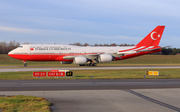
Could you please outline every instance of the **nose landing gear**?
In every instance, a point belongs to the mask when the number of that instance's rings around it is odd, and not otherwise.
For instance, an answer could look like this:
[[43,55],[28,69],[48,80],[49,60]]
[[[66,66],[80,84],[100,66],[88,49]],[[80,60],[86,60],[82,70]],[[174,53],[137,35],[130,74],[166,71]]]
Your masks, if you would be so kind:
[[27,67],[27,63],[24,63],[24,67]]
[[24,67],[27,67],[28,63],[27,65],[26,60],[23,60],[24,64]]

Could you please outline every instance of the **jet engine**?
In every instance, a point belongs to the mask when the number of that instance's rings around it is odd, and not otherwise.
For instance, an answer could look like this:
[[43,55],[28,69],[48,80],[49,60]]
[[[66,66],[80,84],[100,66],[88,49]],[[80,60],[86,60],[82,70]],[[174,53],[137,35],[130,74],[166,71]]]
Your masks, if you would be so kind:
[[73,62],[69,61],[61,61],[61,64],[71,64]]
[[113,59],[112,55],[108,54],[102,54],[98,56],[98,61],[101,62],[111,62]]
[[74,64],[86,64],[87,60],[87,58],[85,57],[75,57],[74,60]]

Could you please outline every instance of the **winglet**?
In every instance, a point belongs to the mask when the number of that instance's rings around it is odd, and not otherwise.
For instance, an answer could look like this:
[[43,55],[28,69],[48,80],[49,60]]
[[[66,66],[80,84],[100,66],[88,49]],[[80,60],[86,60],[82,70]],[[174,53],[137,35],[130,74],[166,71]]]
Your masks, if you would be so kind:
[[163,33],[165,26],[157,26],[154,30],[149,33],[144,39],[139,42],[136,46],[158,46]]

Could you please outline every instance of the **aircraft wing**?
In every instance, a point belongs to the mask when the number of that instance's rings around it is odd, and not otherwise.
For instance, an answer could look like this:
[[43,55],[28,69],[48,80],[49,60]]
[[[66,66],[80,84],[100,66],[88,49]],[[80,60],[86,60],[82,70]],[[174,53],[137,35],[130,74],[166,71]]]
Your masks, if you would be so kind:
[[63,59],[73,60],[75,56],[64,56]]
[[[121,56],[125,56],[125,55],[137,53],[142,52],[152,51],[164,48],[169,47],[171,46],[166,46],[164,47],[155,47],[151,49],[145,49],[137,51],[132,51],[134,50],[130,51],[122,52],[108,53],[109,54],[113,56],[113,57],[117,57],[121,58]],[[86,57],[88,59],[92,60],[97,58],[100,54],[105,54],[103,53],[99,53],[97,54],[92,54],[82,55],[68,56],[64,56],[63,59],[73,60],[75,58],[73,57],[81,56]]]
[[130,54],[135,53],[137,53],[137,51],[129,51],[125,52],[117,52],[117,54],[122,55]]
[[173,45],[169,45],[169,46],[160,47],[163,48],[167,48],[172,46]]
[[96,59],[100,54],[89,54],[85,55],[81,55],[69,56],[64,56],[63,59],[73,60],[74,58],[75,57],[80,56],[85,57],[92,60],[92,59]]
[[129,51],[125,52],[120,52],[112,53],[110,54],[114,57],[120,57],[118,58],[122,59],[121,56],[126,56],[124,55],[130,54],[137,53],[137,51]]

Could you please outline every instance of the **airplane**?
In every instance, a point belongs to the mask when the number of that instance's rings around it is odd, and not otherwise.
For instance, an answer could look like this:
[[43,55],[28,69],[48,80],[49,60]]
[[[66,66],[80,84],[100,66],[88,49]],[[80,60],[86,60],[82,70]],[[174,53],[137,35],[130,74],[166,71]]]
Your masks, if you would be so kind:
[[31,44],[21,45],[17,48],[9,52],[8,55],[16,59],[23,60],[24,64],[24,67],[28,67],[26,61],[60,61],[62,65],[63,64],[70,64],[74,62],[74,64],[81,66],[95,66],[99,63],[109,62],[113,61],[126,59],[143,55],[157,52],[161,51],[162,47],[158,45],[162,36],[165,26],[158,26],[153,30],[142,40],[136,45],[135,46],[121,47],[118,46],[114,47],[106,47],[82,46],[84,47],[69,45],[50,45],[46,44],[38,45]]

